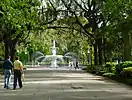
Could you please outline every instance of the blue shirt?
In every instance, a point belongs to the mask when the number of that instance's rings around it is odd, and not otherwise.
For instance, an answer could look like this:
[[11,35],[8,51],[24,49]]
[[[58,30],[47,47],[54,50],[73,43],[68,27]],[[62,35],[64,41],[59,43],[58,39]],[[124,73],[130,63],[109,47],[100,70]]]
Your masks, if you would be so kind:
[[13,67],[13,66],[12,62],[8,59],[4,61],[3,66],[4,69],[12,69]]

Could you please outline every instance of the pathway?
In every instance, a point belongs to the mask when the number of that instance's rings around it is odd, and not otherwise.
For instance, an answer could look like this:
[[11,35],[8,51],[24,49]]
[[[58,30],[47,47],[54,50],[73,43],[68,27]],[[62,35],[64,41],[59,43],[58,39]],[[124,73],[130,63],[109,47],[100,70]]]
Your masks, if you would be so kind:
[[51,68],[27,68],[29,69],[25,71],[25,77],[24,86],[22,89],[12,90],[8,90],[3,88],[3,80],[1,76],[0,77],[0,100],[113,100],[132,100],[132,92],[131,88],[125,85],[111,81],[105,80],[101,77],[99,76],[95,76],[91,74],[86,73],[80,70],[75,71],[73,70],[65,70],[59,69],[59,70]]

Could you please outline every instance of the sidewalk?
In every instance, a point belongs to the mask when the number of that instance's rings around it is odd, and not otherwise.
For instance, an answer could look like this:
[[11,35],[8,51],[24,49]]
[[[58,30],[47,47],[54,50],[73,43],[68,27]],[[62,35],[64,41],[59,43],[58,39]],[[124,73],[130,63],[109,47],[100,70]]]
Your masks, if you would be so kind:
[[24,87],[21,89],[13,90],[9,90],[3,89],[3,84],[2,80],[3,80],[0,76],[0,100],[45,100],[113,100],[132,100],[132,90],[128,87],[125,85],[103,79],[102,77],[93,75],[92,74],[84,73],[83,71],[79,70],[75,71],[67,70],[61,70],[47,69],[43,69],[43,68],[40,70],[34,69],[30,69],[26,70],[25,75]]

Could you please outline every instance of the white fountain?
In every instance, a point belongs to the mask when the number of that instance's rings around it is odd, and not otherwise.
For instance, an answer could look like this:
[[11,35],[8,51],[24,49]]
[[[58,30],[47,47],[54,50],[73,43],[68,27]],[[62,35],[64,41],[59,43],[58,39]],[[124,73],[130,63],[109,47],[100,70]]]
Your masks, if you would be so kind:
[[57,64],[57,62],[58,60],[62,62],[64,62],[63,57],[71,59],[73,61],[76,59],[73,57],[74,53],[70,52],[65,54],[64,56],[62,55],[58,55],[56,54],[58,47],[56,47],[56,44],[54,39],[53,44],[54,45],[50,48],[52,53],[52,55],[48,55],[44,56],[44,54],[40,52],[39,51],[35,53],[36,57],[36,61],[42,60],[39,62],[51,61],[51,66],[49,67],[54,67],[55,68],[59,67]]
[[57,62],[57,58],[61,59],[62,60],[63,60],[63,56],[61,55],[56,55],[56,52],[57,48],[55,44],[55,39],[53,42],[53,47],[51,47],[52,55],[47,55],[46,58],[51,57],[52,57],[51,66],[52,67],[58,67]]
[[42,59],[41,63],[43,61],[51,60],[51,67],[59,67],[57,64],[57,60],[60,60],[61,62],[65,61],[63,60],[63,56],[61,55],[56,55],[56,52],[58,47],[56,47],[55,43],[55,39],[53,42],[53,46],[51,48],[52,55],[48,55],[44,56],[44,55],[38,57],[37,59],[43,58]]

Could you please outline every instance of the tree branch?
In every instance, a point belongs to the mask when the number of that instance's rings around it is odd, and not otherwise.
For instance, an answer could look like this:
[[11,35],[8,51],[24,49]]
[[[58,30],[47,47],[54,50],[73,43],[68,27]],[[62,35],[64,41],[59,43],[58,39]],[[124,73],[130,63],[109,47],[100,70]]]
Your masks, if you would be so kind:
[[86,33],[85,34],[87,33],[90,37],[94,37],[94,34],[89,33],[80,22],[75,12],[70,9],[66,4],[64,0],[61,0],[65,6],[69,11],[70,12],[75,16],[76,20],[76,21],[80,26]]
[[73,1],[84,11],[88,11],[86,10],[75,0]]
[[66,28],[66,29],[71,27],[65,26],[49,26],[46,28],[51,29],[55,29],[62,28]]
[[52,24],[53,22],[57,20],[57,18],[54,18],[53,20],[40,24],[43,25]]
[[50,3],[54,10],[56,11],[56,9],[51,1],[52,0],[49,0]]
[[85,4],[87,4],[82,0],[81,1],[84,5],[84,7],[87,11],[88,9]]

